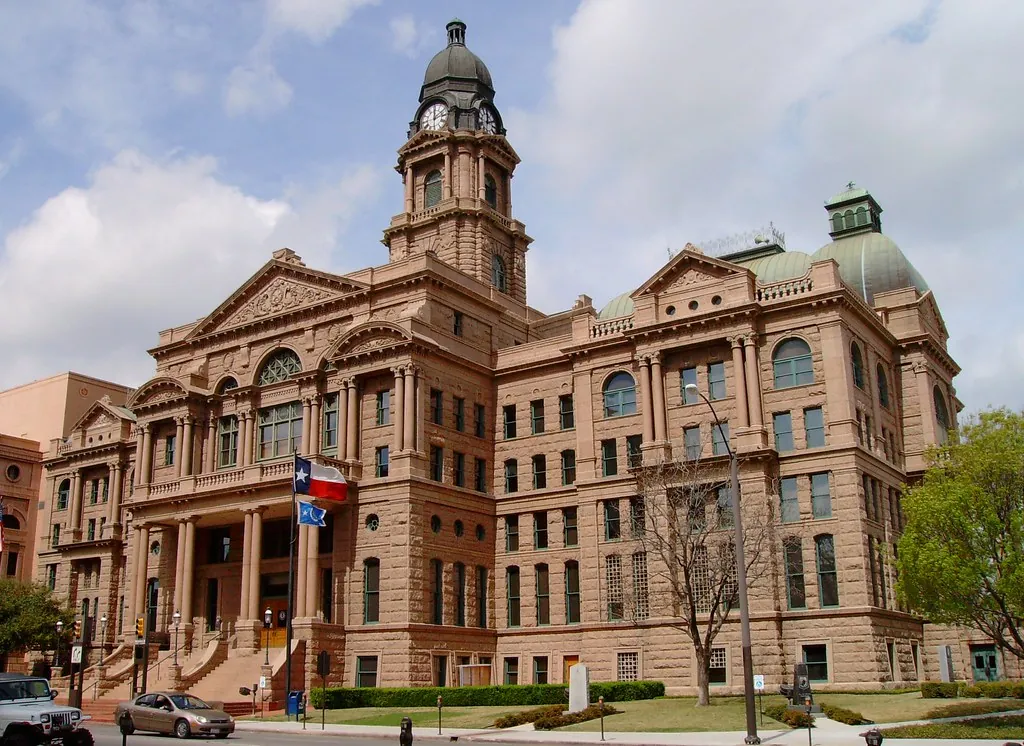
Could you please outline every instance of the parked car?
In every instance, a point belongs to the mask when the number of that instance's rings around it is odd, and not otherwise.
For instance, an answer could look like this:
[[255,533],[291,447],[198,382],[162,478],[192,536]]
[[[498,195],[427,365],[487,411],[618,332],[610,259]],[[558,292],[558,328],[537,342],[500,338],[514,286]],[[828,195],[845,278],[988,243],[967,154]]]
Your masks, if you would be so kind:
[[[129,701],[120,703],[115,712],[115,721],[123,726],[124,733],[130,734],[136,730],[172,734],[180,738],[188,738],[194,735],[212,735],[218,738],[225,738],[235,730],[234,719],[225,712],[215,709],[199,698],[186,693],[174,692],[147,692]],[[121,720],[127,714],[127,722]]]
[[0,746],[40,746],[57,742],[67,746],[93,746],[94,741],[91,733],[81,726],[87,718],[79,708],[56,705],[53,701],[57,694],[56,690],[51,690],[47,679],[13,673],[0,673]]

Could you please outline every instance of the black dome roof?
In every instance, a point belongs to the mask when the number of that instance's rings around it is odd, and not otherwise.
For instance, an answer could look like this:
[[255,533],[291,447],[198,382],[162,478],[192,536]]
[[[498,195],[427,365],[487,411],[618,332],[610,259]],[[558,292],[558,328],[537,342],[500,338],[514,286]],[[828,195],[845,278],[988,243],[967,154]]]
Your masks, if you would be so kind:
[[444,80],[453,78],[478,81],[488,88],[493,89],[491,75],[484,62],[465,46],[466,25],[456,18],[447,24],[448,38],[448,46],[435,55],[428,65],[424,78],[424,88]]

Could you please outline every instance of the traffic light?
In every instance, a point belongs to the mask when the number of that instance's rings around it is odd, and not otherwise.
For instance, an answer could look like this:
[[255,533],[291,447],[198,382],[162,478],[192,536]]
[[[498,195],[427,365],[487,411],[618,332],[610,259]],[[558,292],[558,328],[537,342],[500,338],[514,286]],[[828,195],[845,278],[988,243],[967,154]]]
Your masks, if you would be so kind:
[[82,639],[82,620],[76,618],[74,622],[74,639],[78,640]]
[[145,635],[145,618],[142,616],[138,616],[136,620],[135,628],[137,637],[142,639]]

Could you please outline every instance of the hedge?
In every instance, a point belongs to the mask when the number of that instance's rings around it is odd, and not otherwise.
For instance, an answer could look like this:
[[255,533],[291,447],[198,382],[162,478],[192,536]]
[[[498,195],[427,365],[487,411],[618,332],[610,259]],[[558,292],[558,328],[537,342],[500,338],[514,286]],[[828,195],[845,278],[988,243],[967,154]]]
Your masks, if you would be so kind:
[[494,727],[502,729],[514,727],[528,723],[532,723],[543,717],[554,715],[558,715],[567,710],[567,705],[563,704],[549,705],[529,710],[509,714],[498,718],[494,723]]
[[857,725],[872,724],[873,721],[866,719],[861,713],[837,706],[830,705],[822,702],[820,705],[823,714],[830,719],[839,722],[850,725]]
[[959,684],[952,682],[922,682],[921,689],[922,698],[934,698],[950,699],[958,697]]
[[[442,706],[535,706],[567,703],[568,699],[568,686],[560,684],[529,685],[479,686],[473,687],[344,688],[311,689],[309,702],[317,709],[340,709],[364,707],[436,707],[438,695],[442,697]],[[665,688],[663,682],[653,681],[595,683],[590,685],[590,700],[595,703],[602,695],[606,702],[648,699],[664,696]]]
[[812,716],[801,710],[789,709],[787,705],[778,704],[780,705],[771,705],[764,708],[764,713],[774,720],[784,723],[794,728],[801,728],[814,727],[814,720]]
[[[548,715],[534,720],[534,729],[539,730],[548,730],[587,721],[596,719],[602,716],[602,708],[595,703],[585,709],[574,713],[567,712]],[[611,715],[620,713],[621,711],[606,704],[603,708],[603,716]]]
[[922,698],[944,698],[949,699],[958,697],[973,698],[989,698],[994,699],[1009,698],[1024,699],[1024,682],[1016,681],[997,681],[993,682],[978,682],[970,685],[960,682],[924,682],[921,686]]

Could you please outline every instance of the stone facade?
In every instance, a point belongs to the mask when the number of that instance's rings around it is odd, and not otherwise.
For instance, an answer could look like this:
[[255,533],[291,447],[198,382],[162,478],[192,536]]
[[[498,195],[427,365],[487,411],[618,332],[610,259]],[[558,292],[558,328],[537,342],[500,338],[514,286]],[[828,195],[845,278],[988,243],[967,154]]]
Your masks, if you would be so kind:
[[[593,679],[662,679],[674,693],[696,687],[692,647],[675,627],[662,571],[629,532],[629,498],[637,494],[633,466],[686,458],[688,444],[713,468],[729,462],[712,444],[710,411],[683,394],[688,375],[730,426],[729,441],[738,454],[744,506],[777,502],[772,484],[787,485],[787,506],[773,504],[767,575],[751,592],[754,667],[773,686],[789,679],[794,662],[813,658],[824,687],[879,687],[935,676],[922,622],[897,607],[892,559],[902,524],[899,489],[921,475],[925,447],[941,438],[958,408],[951,385],[958,369],[946,351],[947,336],[932,293],[913,284],[852,286],[843,260],[808,258],[794,276],[772,278],[762,267],[794,257],[777,242],[716,259],[689,245],[639,288],[600,314],[585,295],[561,314],[545,315],[526,306],[526,230],[511,214],[511,178],[518,159],[501,128],[486,67],[464,48],[465,26],[452,23],[448,51],[477,71],[468,78],[431,64],[408,142],[398,151],[405,206],[384,232],[390,262],[342,276],[307,268],[295,252],[284,248],[206,318],[159,334],[154,377],[131,394],[125,410],[101,401],[84,416],[69,443],[54,443],[47,461],[50,500],[42,535],[58,538],[39,557],[39,573],[90,613],[108,618],[107,639],[130,639],[136,616],[147,616],[156,635],[168,634],[177,610],[187,639],[226,629],[235,656],[283,644],[293,451],[340,470],[351,484],[346,504],[330,504],[327,528],[298,530],[294,629],[306,685],[314,683],[316,653],[332,652],[331,684],[394,686],[454,683],[460,664],[487,664],[495,682],[567,682],[568,666],[585,661]],[[734,614],[716,642],[722,692],[741,688],[739,629]],[[609,619],[609,578],[651,603],[649,618],[635,621]],[[821,598],[816,546],[834,543],[837,599]],[[783,543],[795,546],[807,602],[790,603]],[[877,218],[862,227],[852,213],[837,243],[881,227]],[[624,528],[613,537],[606,524],[616,501]],[[110,485],[98,502],[88,498],[97,479]],[[830,204],[842,207],[858,197],[850,191]],[[270,633],[262,631],[265,610],[275,619]]]

